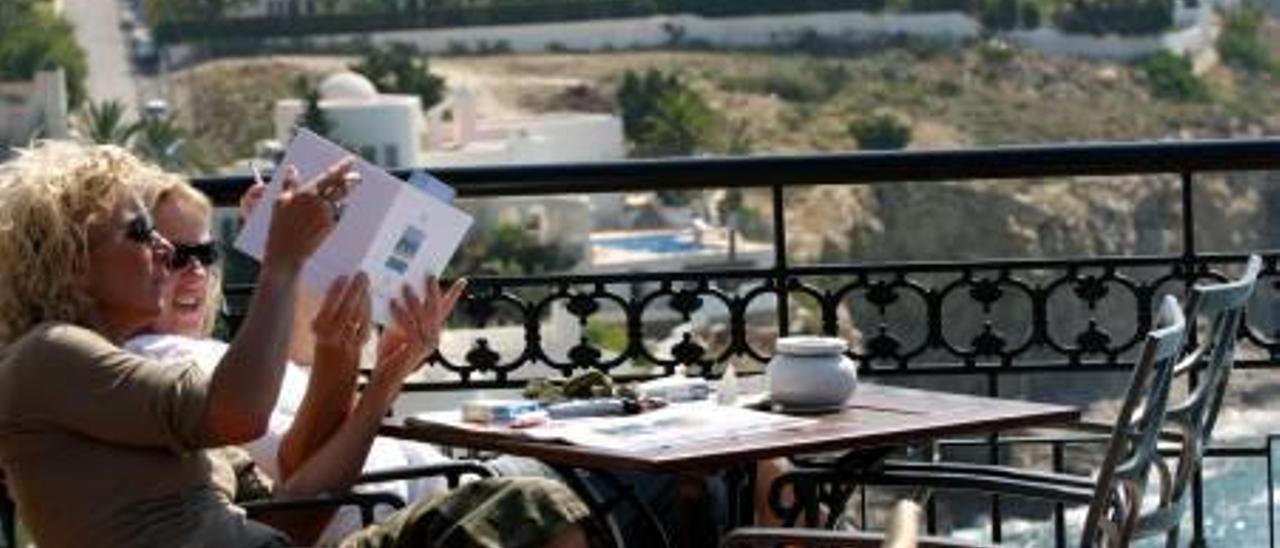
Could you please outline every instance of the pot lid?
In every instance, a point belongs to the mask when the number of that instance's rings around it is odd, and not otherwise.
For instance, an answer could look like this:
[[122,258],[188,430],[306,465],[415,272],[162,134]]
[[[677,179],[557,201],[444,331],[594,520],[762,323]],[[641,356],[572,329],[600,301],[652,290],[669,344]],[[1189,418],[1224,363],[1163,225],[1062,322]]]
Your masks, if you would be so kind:
[[808,336],[791,336],[777,339],[776,348],[778,353],[793,355],[827,355],[843,353],[847,348],[846,340],[836,337]]

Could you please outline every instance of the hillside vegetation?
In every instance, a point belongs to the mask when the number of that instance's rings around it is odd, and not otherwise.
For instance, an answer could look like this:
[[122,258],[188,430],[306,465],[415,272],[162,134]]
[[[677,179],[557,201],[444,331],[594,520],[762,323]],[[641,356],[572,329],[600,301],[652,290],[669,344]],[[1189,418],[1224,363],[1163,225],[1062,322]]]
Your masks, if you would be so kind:
[[[432,57],[432,69],[448,78],[483,81],[484,92],[522,110],[606,110],[614,108],[614,94],[627,71],[655,69],[677,76],[701,93],[722,115],[718,133],[706,153],[837,151],[858,148],[849,124],[874,113],[891,112],[911,125],[912,148],[1180,137],[1219,137],[1276,132],[1280,94],[1269,71],[1219,66],[1200,76],[1208,95],[1191,101],[1165,97],[1148,83],[1157,77],[1139,65],[1045,57],[992,42],[953,49],[925,46],[882,47],[856,54],[825,55],[721,52],[650,52]],[[178,104],[186,109],[190,123],[227,156],[247,153],[253,139],[267,136],[271,102],[290,93],[282,74],[309,73],[319,75],[344,67],[352,58],[277,58],[267,61],[216,62],[177,76]],[[1271,28],[1262,33],[1264,51],[1274,48]]]

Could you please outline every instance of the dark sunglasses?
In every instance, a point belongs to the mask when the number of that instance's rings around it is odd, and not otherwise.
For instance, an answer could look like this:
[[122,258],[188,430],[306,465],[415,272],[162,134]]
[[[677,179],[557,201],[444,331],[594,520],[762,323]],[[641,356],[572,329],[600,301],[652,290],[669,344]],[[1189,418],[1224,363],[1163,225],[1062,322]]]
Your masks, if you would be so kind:
[[150,215],[144,213],[140,213],[129,221],[126,227],[125,235],[128,240],[145,245],[150,245],[155,240],[156,232],[154,223]]
[[208,268],[218,261],[220,253],[216,243],[212,241],[194,244],[184,244],[174,243],[172,252],[169,257],[169,268],[175,271],[187,268],[193,260]]

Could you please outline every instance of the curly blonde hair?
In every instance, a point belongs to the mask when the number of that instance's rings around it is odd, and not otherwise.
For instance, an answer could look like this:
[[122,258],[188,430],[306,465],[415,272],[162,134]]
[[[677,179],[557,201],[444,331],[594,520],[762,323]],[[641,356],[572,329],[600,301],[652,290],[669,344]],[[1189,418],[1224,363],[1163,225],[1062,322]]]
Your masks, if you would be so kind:
[[[206,195],[183,179],[175,178],[161,185],[150,208],[153,213],[163,204],[171,202],[181,207],[193,210],[203,218],[207,229],[212,233],[214,206]],[[220,265],[212,265],[208,270],[209,280],[206,298],[206,316],[202,326],[202,334],[207,337],[212,336],[222,306],[222,291],[221,287],[222,275]]]
[[60,141],[46,141],[19,152],[17,157],[0,165],[0,344],[11,342],[39,323],[46,321],[61,321],[83,324],[92,305],[84,283],[89,273],[90,229],[109,217],[122,199],[140,199],[150,206],[163,185],[178,178],[144,162],[119,147],[84,145]]

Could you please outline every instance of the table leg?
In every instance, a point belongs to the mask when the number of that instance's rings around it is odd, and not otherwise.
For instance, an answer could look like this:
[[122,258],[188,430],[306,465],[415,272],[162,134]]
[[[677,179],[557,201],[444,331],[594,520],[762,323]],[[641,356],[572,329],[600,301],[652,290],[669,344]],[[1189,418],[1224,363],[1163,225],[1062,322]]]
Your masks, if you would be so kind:
[[[552,466],[557,473],[573,491],[579,494],[587,504],[596,520],[610,536],[610,540],[616,548],[630,548],[627,541],[629,535],[634,535],[634,531],[623,531],[619,524],[615,511],[621,503],[629,503],[639,515],[644,524],[652,533],[651,541],[656,541],[661,548],[669,548],[673,546],[668,532],[650,505],[637,494],[633,485],[627,483],[611,472],[603,470],[585,470],[564,466]],[[584,477],[587,473],[599,481],[589,483]],[[610,493],[602,493],[600,487],[607,489]]]
[[719,532],[715,523],[708,517],[709,502],[706,487],[707,476],[694,473],[679,474],[678,487],[678,509],[679,545],[683,548],[701,548],[719,546]]

